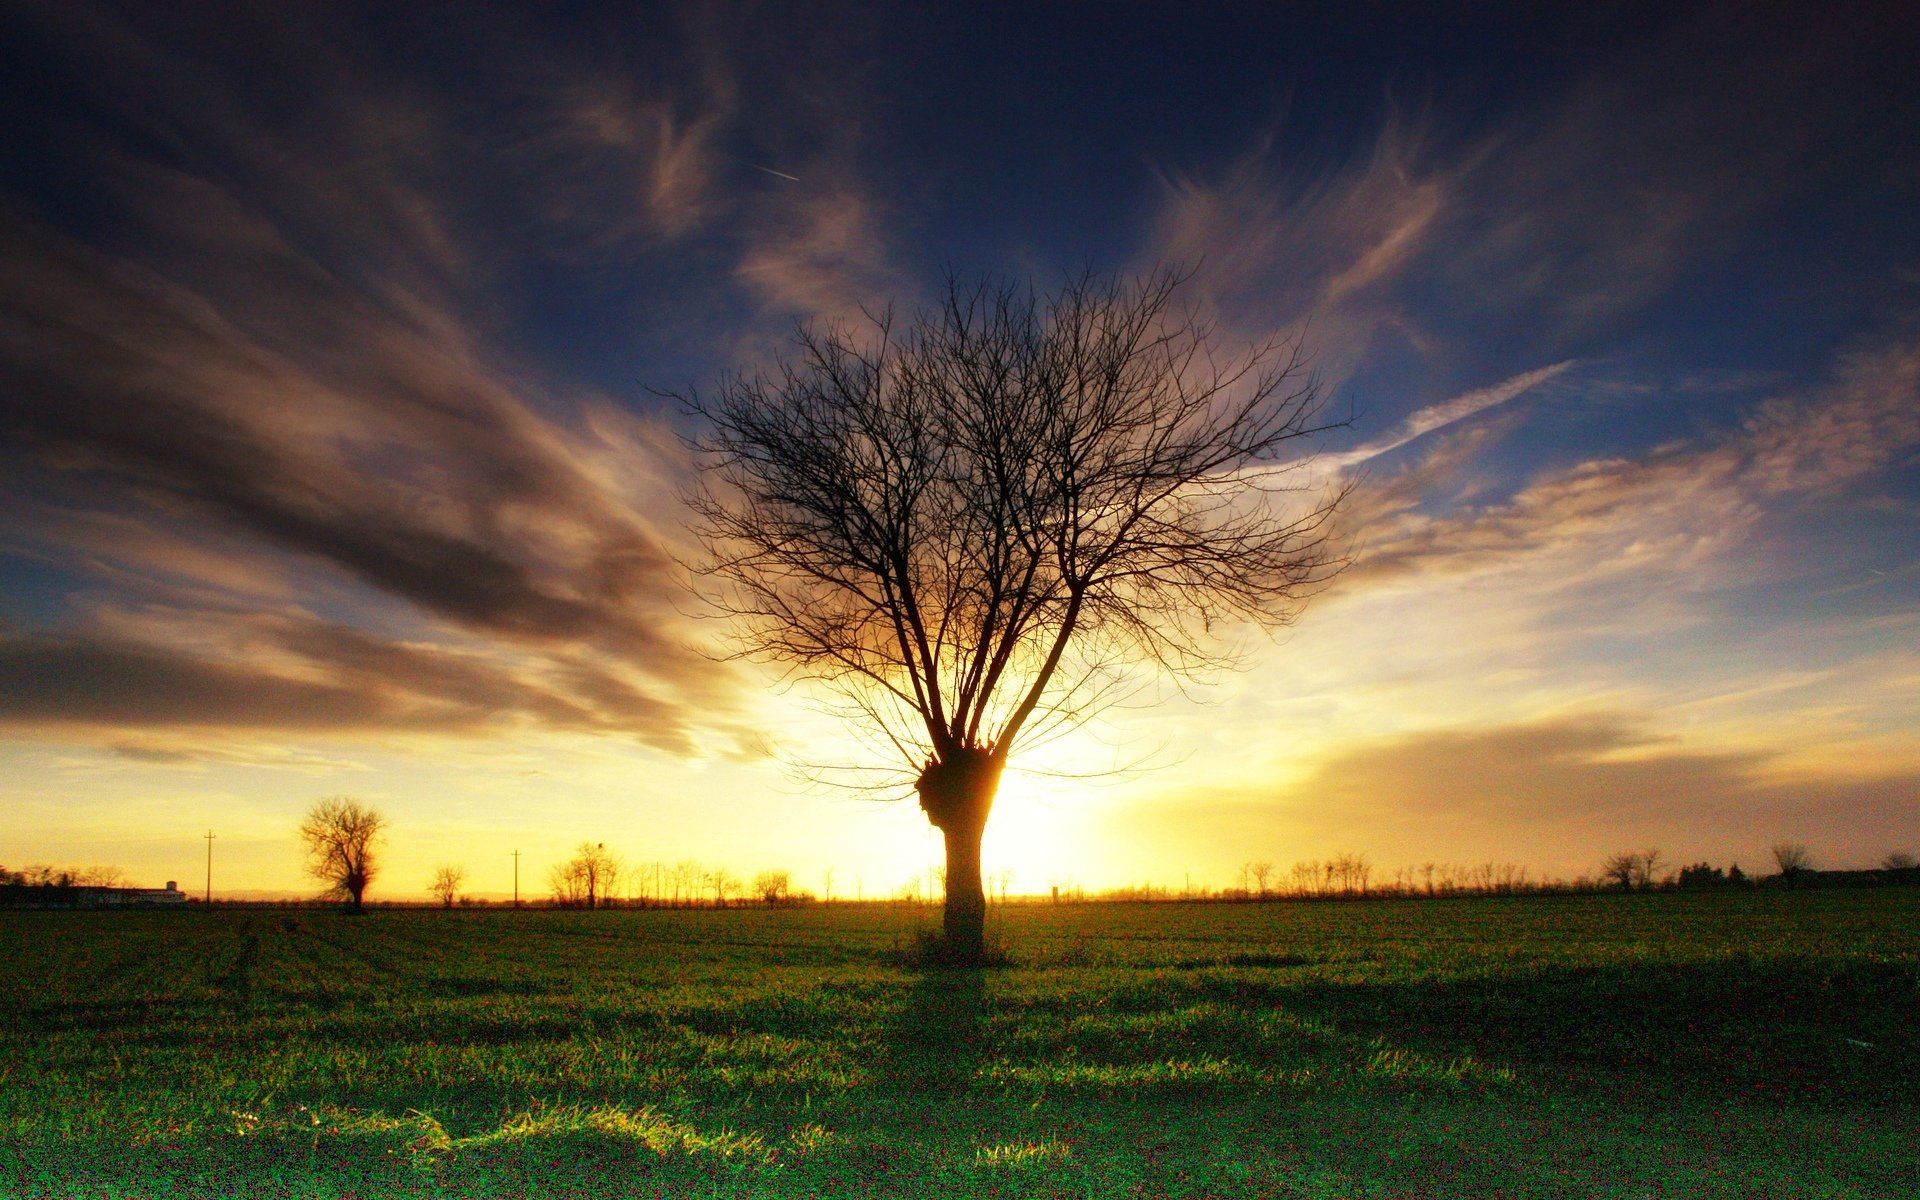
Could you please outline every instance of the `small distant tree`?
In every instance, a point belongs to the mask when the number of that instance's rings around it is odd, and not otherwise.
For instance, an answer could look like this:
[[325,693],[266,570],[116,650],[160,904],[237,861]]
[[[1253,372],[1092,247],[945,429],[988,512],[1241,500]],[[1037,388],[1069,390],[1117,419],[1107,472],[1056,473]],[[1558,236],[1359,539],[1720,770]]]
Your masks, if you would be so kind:
[[752,885],[753,892],[767,905],[777,905],[788,898],[791,884],[789,872],[782,870],[766,870],[758,873],[754,878]]
[[1812,868],[1812,858],[1808,847],[1801,843],[1791,842],[1781,842],[1772,847],[1772,853],[1781,877],[1789,883],[1798,883]]
[[676,903],[694,904],[699,900],[699,893],[705,879],[705,870],[697,860],[685,859],[673,865],[671,872],[674,899]]
[[555,902],[564,906],[594,908],[610,900],[621,873],[621,859],[602,843],[582,842],[573,858],[550,869],[549,878]]
[[1012,880],[1015,876],[1015,868],[1007,867],[993,874],[990,878],[990,882],[998,891],[1000,903],[1004,905],[1007,901]]
[[1249,864],[1248,869],[1251,885],[1250,890],[1259,897],[1265,897],[1268,891],[1268,882],[1273,870],[1272,863],[1265,861],[1257,861]]
[[1893,852],[1886,855],[1881,862],[1881,869],[1889,871],[1900,871],[1913,869],[1916,865],[1916,861],[1913,855],[1903,852]]
[[1291,870],[1293,885],[1293,891],[1296,896],[1310,895],[1315,890],[1319,874],[1318,862],[1311,860],[1295,862]]
[[450,908],[454,906],[457,893],[465,877],[465,867],[457,865],[448,864],[437,867],[430,886],[431,893],[439,898],[445,907]]
[[362,912],[364,894],[377,872],[375,849],[387,825],[384,817],[373,808],[350,796],[334,796],[315,802],[298,830],[308,852],[308,873],[328,886],[325,894],[346,899],[351,912]]
[[823,873],[823,902],[831,903],[833,896],[833,887],[835,875],[835,867],[827,867]]
[[1643,890],[1648,890],[1654,887],[1659,878],[1658,872],[1666,863],[1660,851],[1656,848],[1648,848],[1635,854],[1634,885]]
[[1624,891],[1630,891],[1634,886],[1639,867],[1639,855],[1634,852],[1621,852],[1609,856],[1602,864],[1601,875],[1604,880],[1617,886]]

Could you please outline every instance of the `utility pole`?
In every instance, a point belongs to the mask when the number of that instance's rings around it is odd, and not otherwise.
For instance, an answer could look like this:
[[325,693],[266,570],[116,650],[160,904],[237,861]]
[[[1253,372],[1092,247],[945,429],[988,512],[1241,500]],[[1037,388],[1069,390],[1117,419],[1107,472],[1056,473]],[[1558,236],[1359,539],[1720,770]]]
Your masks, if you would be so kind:
[[518,876],[519,860],[522,853],[516,849],[512,854],[514,861],[514,898],[513,903],[516,908],[520,907]]
[[205,902],[210,906],[211,896],[211,874],[212,842],[215,836],[210,828],[204,837],[207,843],[206,864],[206,881]]

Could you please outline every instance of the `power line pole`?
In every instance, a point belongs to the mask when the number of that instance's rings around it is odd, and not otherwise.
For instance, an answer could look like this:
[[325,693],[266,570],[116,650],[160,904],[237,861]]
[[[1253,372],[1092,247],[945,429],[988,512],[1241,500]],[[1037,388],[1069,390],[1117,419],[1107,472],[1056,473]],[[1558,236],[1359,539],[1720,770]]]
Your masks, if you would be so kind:
[[514,907],[518,908],[520,904],[518,877],[519,860],[522,853],[516,849],[512,854],[514,862],[514,897],[513,901]]
[[204,837],[207,843],[206,862],[206,879],[205,902],[210,906],[211,896],[211,876],[212,842],[215,836],[210,828]]

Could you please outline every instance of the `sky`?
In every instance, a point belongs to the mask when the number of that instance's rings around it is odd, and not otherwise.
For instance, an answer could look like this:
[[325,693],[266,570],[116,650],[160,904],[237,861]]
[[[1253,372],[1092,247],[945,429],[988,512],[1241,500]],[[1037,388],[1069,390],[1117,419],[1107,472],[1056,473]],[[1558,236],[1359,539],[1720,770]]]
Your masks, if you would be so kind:
[[1244,669],[1149,694],[1013,761],[987,835],[986,868],[1013,888],[1232,885],[1242,865],[1365,853],[1379,878],[1424,863],[1510,863],[1572,879],[1621,849],[1763,869],[1776,842],[1805,843],[1817,866],[1864,866],[1920,847],[1920,86],[1920,17],[1910,5],[728,5],[112,5],[8,1],[0,26],[0,864],[115,864],[140,883],[203,887],[211,831],[214,892],[309,892],[294,827],[318,797],[356,795],[391,821],[374,899],[420,897],[436,865],[460,863],[474,892],[530,894],[582,840],[648,861],[791,870],[797,887],[874,898],[921,877],[940,845],[915,805],[807,785],[795,765],[857,756],[860,745],[792,683],[737,660],[689,590],[687,391],[779,362],[799,324],[926,302],[949,271],[1054,286],[1067,275],[1177,268],[1225,346],[1300,336],[1340,427],[1318,438],[1316,468],[1354,485],[1340,525],[1355,562],[1282,634],[1223,630]]

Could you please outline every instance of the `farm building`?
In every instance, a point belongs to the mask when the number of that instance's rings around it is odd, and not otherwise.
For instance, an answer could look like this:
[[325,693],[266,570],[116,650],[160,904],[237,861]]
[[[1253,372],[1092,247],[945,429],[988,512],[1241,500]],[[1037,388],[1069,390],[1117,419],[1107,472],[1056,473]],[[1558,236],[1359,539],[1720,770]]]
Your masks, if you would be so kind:
[[0,908],[80,908],[84,909],[185,907],[187,895],[179,889],[176,881],[168,881],[164,888],[150,888],[80,885],[29,885],[13,884],[0,887]]

